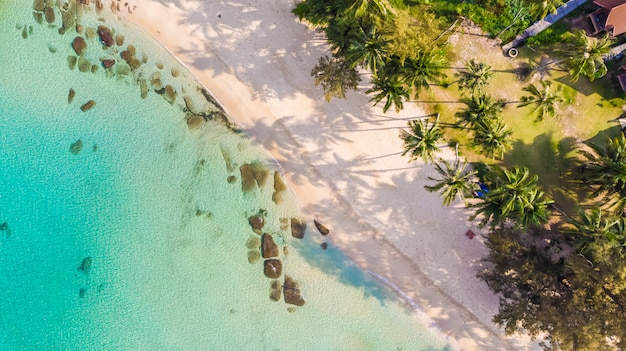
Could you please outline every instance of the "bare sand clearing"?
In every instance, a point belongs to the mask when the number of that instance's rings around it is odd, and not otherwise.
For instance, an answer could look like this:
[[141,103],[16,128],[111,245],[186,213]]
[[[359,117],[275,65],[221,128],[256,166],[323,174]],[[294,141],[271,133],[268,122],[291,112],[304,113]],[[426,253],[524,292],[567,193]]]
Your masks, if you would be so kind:
[[[408,120],[424,116],[421,110],[408,104],[400,114],[390,112],[384,115],[380,108],[372,108],[364,91],[349,93],[346,100],[325,101],[320,88],[315,87],[310,72],[319,57],[329,53],[324,38],[299,22],[291,12],[293,0],[256,1],[121,0],[119,15],[142,27],[180,59],[208,89],[251,137],[278,161],[308,220],[318,219],[332,231],[327,238],[364,269],[385,278],[403,291],[408,302],[418,304],[440,330],[464,350],[534,350],[538,347],[525,337],[508,338],[490,322],[499,300],[474,276],[487,252],[481,234],[471,240],[463,234],[469,229],[481,233],[474,224],[467,222],[468,213],[460,202],[449,208],[442,208],[439,194],[426,192],[422,187],[436,171],[420,162],[410,163],[400,155],[403,145],[397,136]],[[322,243],[323,237],[311,226],[308,235]],[[440,156],[452,159],[452,151],[443,149]]]

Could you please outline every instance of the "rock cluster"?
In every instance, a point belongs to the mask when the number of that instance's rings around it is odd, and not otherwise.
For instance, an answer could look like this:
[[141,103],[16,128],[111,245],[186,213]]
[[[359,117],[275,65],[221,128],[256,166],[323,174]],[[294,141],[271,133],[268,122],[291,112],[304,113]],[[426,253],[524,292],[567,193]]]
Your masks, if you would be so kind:
[[283,287],[283,292],[285,303],[292,304],[297,306],[301,306],[305,304],[305,300],[301,294],[299,283],[295,280],[289,276],[285,276],[285,279]]
[[297,218],[291,218],[291,233],[294,238],[302,239],[304,236],[306,229],[306,222],[303,221]]

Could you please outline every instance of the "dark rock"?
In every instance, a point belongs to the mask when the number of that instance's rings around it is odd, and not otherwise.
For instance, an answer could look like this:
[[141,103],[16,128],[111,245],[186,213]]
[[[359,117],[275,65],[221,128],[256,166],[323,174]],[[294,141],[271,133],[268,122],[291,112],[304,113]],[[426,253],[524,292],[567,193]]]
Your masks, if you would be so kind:
[[80,288],[79,291],[79,296],[80,298],[84,298],[86,296],[87,290],[86,288]]
[[122,46],[124,42],[124,35],[120,34],[117,34],[115,38],[115,41],[118,46]]
[[131,57],[127,62],[131,69],[134,70],[138,69],[141,65],[143,63],[136,58],[135,57]]
[[71,2],[66,11],[62,11],[61,16],[62,14],[62,28],[66,31],[77,28],[76,27],[76,8],[75,3]]
[[79,154],[82,150],[83,146],[82,140],[78,139],[80,140],[78,140],[70,145],[70,152],[75,155]]
[[104,68],[107,69],[112,67],[116,62],[114,59],[100,59]]
[[256,179],[254,178],[254,174],[251,165],[247,164],[245,164],[240,167],[242,187],[242,191],[244,192],[248,192],[253,191],[256,185]]
[[68,56],[67,58],[68,66],[72,71],[75,67],[77,62],[77,57],[73,56]]
[[92,265],[93,259],[92,257],[88,256],[82,260],[81,264],[78,268],[78,270],[83,272],[86,274],[88,273]]
[[236,176],[232,175],[227,177],[227,181],[230,185],[231,184],[235,183],[237,179]]
[[320,245],[323,250],[326,250],[328,248],[328,244],[326,242],[322,242],[324,243],[320,243],[322,244]]
[[264,187],[266,183],[269,176],[269,169],[261,162],[253,162],[251,165],[254,175],[254,176],[259,187],[260,188]]
[[269,278],[271,279],[275,279],[281,276],[282,272],[282,263],[280,260],[276,259],[269,259],[264,261],[264,275]]
[[261,258],[260,252],[257,250],[251,250],[249,251],[248,252],[248,261],[250,264],[254,264],[260,260]]
[[131,56],[132,57],[136,56],[136,48],[132,45],[128,45],[127,50],[127,51]]
[[120,53],[120,57],[128,63],[131,60],[132,56],[128,51],[123,51]]
[[279,301],[281,297],[281,288],[282,288],[280,283],[278,280],[274,280],[271,282],[270,289],[270,299],[273,301]]
[[316,220],[314,220],[314,223],[319,232],[323,235],[328,235],[330,231],[329,230],[329,229],[322,224]]
[[74,50],[78,56],[83,56],[87,48],[87,44],[84,38],[80,36],[76,36],[72,42],[72,46]]
[[51,7],[46,7],[44,10],[44,16],[46,20],[47,23],[52,24],[55,22],[55,13],[53,8]]
[[283,292],[285,303],[292,304],[297,306],[301,306],[305,304],[305,301],[301,294],[299,283],[290,277],[285,275],[285,281],[283,287]]
[[279,254],[279,250],[276,244],[274,243],[273,238],[270,234],[264,233],[261,238],[261,253],[263,258],[268,258],[277,257]]
[[43,14],[40,12],[33,12],[33,16],[36,22],[40,24],[43,22]]
[[22,31],[22,37],[23,39],[27,39],[28,37],[28,32],[26,27],[24,27]]
[[95,74],[99,69],[99,66],[95,64],[92,64],[91,67],[91,72]]
[[68,103],[71,104],[75,96],[75,92],[74,89],[70,88],[68,96]]
[[256,229],[258,230],[262,229],[265,224],[265,221],[262,215],[256,215],[249,218],[249,224],[253,227],[251,228]]
[[297,218],[291,218],[291,233],[293,237],[301,239],[303,238],[306,230],[306,223]]
[[97,103],[93,100],[89,100],[89,101],[82,105],[80,109],[81,109],[82,112],[85,112],[93,108],[96,104]]
[[114,40],[112,32],[109,28],[103,25],[99,25],[97,31],[100,38],[101,43],[107,47],[111,47],[114,43]]

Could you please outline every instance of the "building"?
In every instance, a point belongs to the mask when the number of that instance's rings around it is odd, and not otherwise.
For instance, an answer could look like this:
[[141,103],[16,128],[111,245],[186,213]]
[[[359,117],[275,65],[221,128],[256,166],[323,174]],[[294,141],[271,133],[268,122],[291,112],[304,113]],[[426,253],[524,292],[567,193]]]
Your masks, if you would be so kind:
[[594,0],[594,3],[600,7],[599,9],[589,15],[588,15],[595,31],[594,35],[603,32],[607,33],[613,37],[626,33],[626,0]]

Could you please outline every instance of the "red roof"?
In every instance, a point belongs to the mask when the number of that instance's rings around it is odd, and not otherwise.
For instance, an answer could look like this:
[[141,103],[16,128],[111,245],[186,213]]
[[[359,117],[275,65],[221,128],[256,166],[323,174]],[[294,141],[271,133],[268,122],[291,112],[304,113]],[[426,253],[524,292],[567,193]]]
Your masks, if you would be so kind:
[[610,11],[607,17],[606,23],[604,26],[605,30],[610,31],[612,30],[612,35],[616,36],[626,32],[626,0],[593,0],[597,5]]

